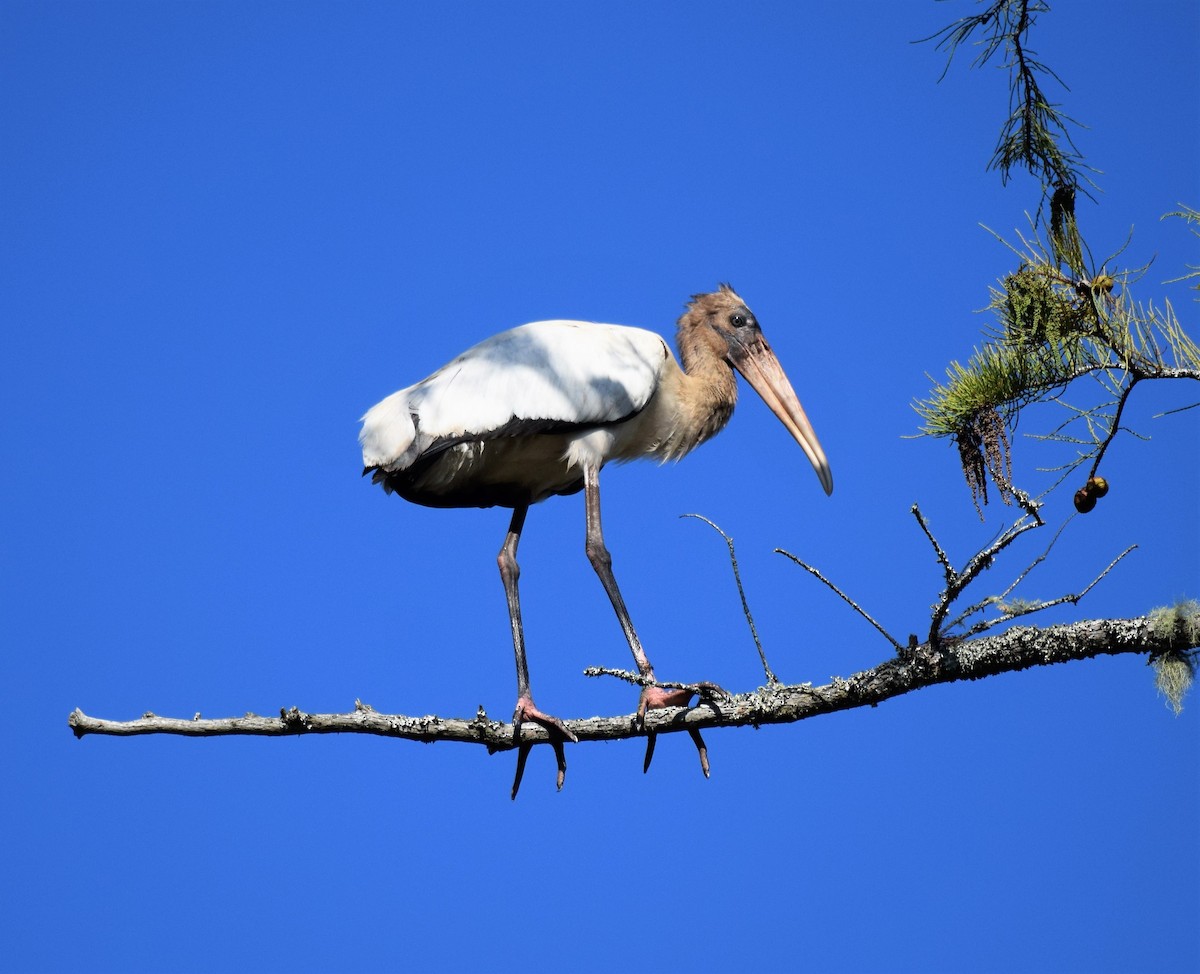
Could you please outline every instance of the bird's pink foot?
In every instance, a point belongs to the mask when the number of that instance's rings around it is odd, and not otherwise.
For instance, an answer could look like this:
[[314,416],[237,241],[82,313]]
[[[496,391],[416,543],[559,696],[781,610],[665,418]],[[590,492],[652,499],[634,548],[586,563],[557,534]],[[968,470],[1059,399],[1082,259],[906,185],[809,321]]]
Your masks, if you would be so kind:
[[[638,725],[644,729],[644,715],[648,710],[690,706],[691,697],[698,693],[703,700],[711,700],[730,696],[727,692],[717,685],[709,682],[702,682],[687,688],[644,687],[640,696],[637,714]],[[706,778],[710,776],[710,767],[707,754],[707,748],[698,728],[689,728],[688,733],[697,749],[702,771]],[[648,732],[643,772],[648,772],[654,753],[657,736],[656,732]]]
[[647,710],[689,706],[691,699],[696,693],[690,689],[684,689],[653,687],[644,687],[639,700],[638,714],[643,716]]
[[[692,697],[699,694],[702,701],[728,699],[730,694],[718,685],[710,682],[704,681],[681,688],[673,687],[645,686],[640,693],[637,715],[639,726],[644,726],[644,716],[647,710],[689,706]],[[652,671],[648,677],[653,679]]]
[[513,719],[515,738],[518,743],[518,759],[511,794],[512,799],[516,798],[523,776],[528,755],[533,746],[532,742],[521,742],[521,725],[526,720],[541,724],[549,732],[557,766],[557,789],[561,790],[565,779],[566,764],[563,740],[565,738],[577,743],[579,738],[558,718],[540,711],[533,702],[532,697],[526,694],[521,696],[518,700]]
[[513,718],[514,727],[519,738],[520,725],[527,720],[540,724],[554,735],[555,731],[573,742],[577,743],[578,739],[576,734],[566,727],[562,720],[539,710],[530,696],[526,694],[518,699]]

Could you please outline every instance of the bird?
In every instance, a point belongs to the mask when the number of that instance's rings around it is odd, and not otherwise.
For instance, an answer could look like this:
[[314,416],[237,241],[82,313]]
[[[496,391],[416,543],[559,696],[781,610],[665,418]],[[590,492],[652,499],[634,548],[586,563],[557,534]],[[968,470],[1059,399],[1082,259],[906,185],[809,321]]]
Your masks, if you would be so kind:
[[[360,436],[365,477],[407,501],[430,508],[497,507],[512,509],[511,520],[497,559],[509,612],[517,679],[517,699],[513,722],[519,757],[511,796],[515,799],[532,742],[521,742],[522,722],[532,721],[546,728],[556,753],[560,790],[566,768],[563,740],[578,741],[564,721],[537,708],[531,691],[519,597],[517,550],[530,506],[554,496],[584,493],[587,556],[608,595],[642,679],[637,715],[640,721],[648,709],[689,705],[692,695],[714,684],[682,689],[660,687],[633,624],[614,575],[601,524],[600,473],[608,463],[644,459],[676,462],[727,425],[737,400],[736,370],[758,393],[805,453],[827,495],[834,489],[829,463],[811,424],[754,314],[730,284],[720,284],[717,291],[693,295],[677,323],[678,362],[661,335],[638,327],[570,320],[534,321],[482,340],[424,379],[384,398],[362,415]],[[707,750],[694,732],[704,774],[708,775]],[[649,734],[646,768],[653,752],[654,736]]]

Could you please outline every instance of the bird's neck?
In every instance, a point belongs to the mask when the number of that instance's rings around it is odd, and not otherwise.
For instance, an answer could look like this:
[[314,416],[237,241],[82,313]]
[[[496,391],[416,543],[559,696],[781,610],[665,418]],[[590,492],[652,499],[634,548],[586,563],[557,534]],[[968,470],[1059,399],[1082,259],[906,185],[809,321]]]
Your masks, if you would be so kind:
[[724,343],[709,328],[688,328],[682,321],[677,337],[684,382],[688,392],[684,399],[688,406],[688,414],[684,419],[692,441],[690,448],[703,442],[722,430],[731,417],[737,398],[737,386],[733,370],[724,356]]

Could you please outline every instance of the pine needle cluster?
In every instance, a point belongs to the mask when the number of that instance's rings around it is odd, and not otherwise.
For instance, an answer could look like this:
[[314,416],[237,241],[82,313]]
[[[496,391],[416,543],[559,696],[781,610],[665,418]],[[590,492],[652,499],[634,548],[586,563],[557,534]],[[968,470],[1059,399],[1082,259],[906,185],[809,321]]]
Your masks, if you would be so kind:
[[964,473],[975,503],[988,503],[985,474],[997,485],[1006,504],[1011,496],[1011,439],[1021,410],[1035,402],[1060,401],[1065,388],[1087,376],[1099,383],[1102,402],[1089,408],[1070,407],[1068,422],[1041,438],[1069,443],[1078,447],[1070,468],[1097,457],[1115,433],[1119,408],[1135,383],[1148,378],[1200,377],[1200,350],[1181,327],[1169,303],[1162,310],[1136,305],[1128,295],[1129,280],[1140,272],[1128,271],[1113,275],[1101,269],[1087,278],[1071,279],[1060,268],[1052,249],[1036,239],[1022,242],[1019,267],[991,289],[990,306],[995,325],[965,365],[953,360],[943,382],[935,384],[928,397],[915,403],[924,435],[951,438],[958,448]]
[[1030,49],[1028,37],[1040,14],[1050,11],[1045,0],[994,0],[981,12],[961,18],[925,40],[937,39],[937,48],[948,52],[947,71],[957,49],[978,35],[973,66],[982,67],[1000,53],[1009,72],[1010,106],[988,168],[997,170],[1006,185],[1014,168],[1026,169],[1046,187],[1059,191],[1073,202],[1075,190],[1091,169],[1085,165],[1072,139],[1070,129],[1078,123],[1061,112],[1042,87],[1042,80],[1053,80],[1065,90],[1067,85]]

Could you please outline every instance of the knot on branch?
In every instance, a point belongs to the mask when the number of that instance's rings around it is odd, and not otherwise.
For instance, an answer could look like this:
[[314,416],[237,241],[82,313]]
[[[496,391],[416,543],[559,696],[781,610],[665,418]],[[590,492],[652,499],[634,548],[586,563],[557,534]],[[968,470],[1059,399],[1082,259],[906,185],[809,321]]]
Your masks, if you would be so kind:
[[280,717],[287,731],[300,733],[309,730],[312,725],[308,714],[301,711],[294,706],[289,709],[281,708]]
[[944,655],[942,651],[943,644],[954,643],[953,637],[940,639],[935,642],[918,643],[915,635],[910,635],[908,645],[898,649],[897,656],[898,664],[906,669],[913,679],[924,681],[937,682],[942,675]]

